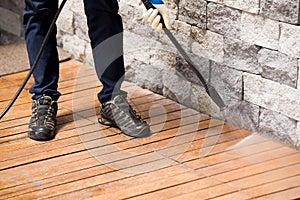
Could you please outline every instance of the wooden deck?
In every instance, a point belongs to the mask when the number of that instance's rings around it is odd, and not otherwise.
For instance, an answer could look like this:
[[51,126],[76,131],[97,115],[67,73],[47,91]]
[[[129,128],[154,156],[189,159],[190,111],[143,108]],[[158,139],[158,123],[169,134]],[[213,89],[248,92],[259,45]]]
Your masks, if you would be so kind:
[[[143,139],[134,139],[121,134],[119,130],[99,125],[97,121],[97,114],[100,108],[95,95],[101,87],[93,69],[76,61],[72,60],[61,64],[60,90],[62,95],[59,101],[58,124],[58,134],[54,140],[47,142],[36,142],[27,138],[27,125],[31,112],[31,100],[28,91],[23,91],[14,106],[0,122],[0,199],[144,199],[273,199],[295,199],[300,198],[300,152],[276,143],[268,139],[230,125],[226,124],[178,104],[161,96],[140,88],[131,83],[125,82],[122,88],[129,93],[130,102],[152,126],[153,136]],[[3,109],[16,91],[27,72],[23,72],[0,77],[0,108]],[[26,90],[30,89],[28,83]]]

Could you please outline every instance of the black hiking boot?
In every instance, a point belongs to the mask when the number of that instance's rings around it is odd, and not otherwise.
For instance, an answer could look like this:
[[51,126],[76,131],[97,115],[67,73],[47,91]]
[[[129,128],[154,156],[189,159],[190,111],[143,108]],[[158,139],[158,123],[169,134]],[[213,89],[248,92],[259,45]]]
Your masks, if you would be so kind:
[[58,106],[57,107],[57,102],[52,100],[52,98],[48,96],[43,96],[38,99],[33,101],[32,106],[32,115],[29,124],[28,137],[34,140],[43,141],[52,140],[55,136],[56,117]]
[[115,96],[113,100],[107,102],[102,104],[100,111],[99,123],[110,126],[116,127],[118,128],[125,134],[132,137],[141,138],[147,137],[151,135],[150,127],[149,126],[136,112],[128,103],[124,96],[120,95],[116,96]]

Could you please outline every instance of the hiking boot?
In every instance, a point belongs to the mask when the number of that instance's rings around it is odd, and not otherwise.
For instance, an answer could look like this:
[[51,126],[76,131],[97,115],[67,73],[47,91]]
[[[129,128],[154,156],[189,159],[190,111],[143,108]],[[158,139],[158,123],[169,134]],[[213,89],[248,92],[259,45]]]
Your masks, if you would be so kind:
[[32,106],[32,115],[30,120],[29,125],[28,137],[34,140],[43,141],[49,140],[53,139],[55,135],[56,117],[58,106],[57,107],[57,102],[52,100],[52,98],[48,96],[43,96],[38,99],[33,101]]
[[136,112],[128,103],[124,96],[120,95],[116,96],[115,96],[113,100],[107,102],[102,104],[100,111],[99,123],[110,126],[116,127],[118,128],[125,134],[132,137],[141,138],[147,137],[151,135],[150,127],[149,126]]

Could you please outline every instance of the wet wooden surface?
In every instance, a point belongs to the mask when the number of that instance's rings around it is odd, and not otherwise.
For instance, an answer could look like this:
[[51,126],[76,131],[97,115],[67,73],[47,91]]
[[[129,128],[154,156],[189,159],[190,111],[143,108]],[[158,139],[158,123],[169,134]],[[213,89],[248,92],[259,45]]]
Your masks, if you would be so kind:
[[[72,60],[61,64],[61,73],[59,87],[62,94],[59,103],[57,134],[54,140],[46,142],[33,141],[27,138],[27,125],[31,112],[31,99],[28,91],[30,84],[28,84],[13,107],[0,122],[0,199],[152,199],[300,199],[300,153],[293,149],[283,146],[268,139],[202,114],[128,82],[124,82],[123,89],[128,92],[129,102],[149,123],[154,134],[150,138],[136,139],[125,136],[117,129],[99,125],[97,121],[99,106],[96,96],[101,87],[93,68],[83,65],[79,62]],[[0,77],[0,106],[1,110],[6,106],[21,83],[27,72],[22,72]]]

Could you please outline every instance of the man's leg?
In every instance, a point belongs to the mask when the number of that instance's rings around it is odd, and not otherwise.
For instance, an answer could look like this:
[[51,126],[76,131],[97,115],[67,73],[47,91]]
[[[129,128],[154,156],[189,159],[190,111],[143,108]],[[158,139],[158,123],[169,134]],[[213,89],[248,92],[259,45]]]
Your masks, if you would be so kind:
[[[45,37],[56,12],[58,8],[58,0],[26,0],[23,19],[24,31],[26,43],[30,64],[32,65],[37,55],[43,41]],[[59,98],[60,94],[57,90],[57,86],[59,74],[59,63],[57,50],[56,35],[56,27],[53,31],[39,62],[36,68],[33,73],[34,78],[35,82],[30,89],[30,93],[33,94],[33,99],[36,99],[44,95],[52,96],[51,97],[56,100]]]
[[[55,129],[56,121],[57,104],[55,101],[59,98],[60,94],[57,90],[59,74],[59,66],[58,55],[56,47],[56,28],[54,29],[38,64],[33,73],[35,83],[30,87],[30,92],[32,95],[33,103],[32,107],[33,113],[29,125],[29,137],[36,140],[48,140],[53,138]],[[25,6],[23,20],[24,29],[26,44],[31,67],[40,49],[42,43],[45,37],[56,12],[58,8],[58,0],[25,0]]]
[[[98,99],[102,104],[100,111],[101,115],[98,121],[103,124],[117,127],[122,130],[126,134],[135,137],[146,137],[151,134],[150,129],[147,123],[141,119],[127,102],[125,93],[120,90],[121,84],[125,73],[123,57],[123,37],[122,33],[123,31],[122,20],[118,13],[118,0],[84,0],[85,8],[85,12],[87,16],[89,31],[97,74],[104,87],[98,95]],[[112,58],[116,58],[109,63]]]
[[107,59],[103,54],[95,55],[96,52],[95,49],[102,48],[103,43],[102,42],[118,34],[122,37],[123,27],[121,18],[118,13],[118,9],[119,9],[117,0],[84,0],[85,8],[85,12],[87,16],[88,25],[89,29],[89,36],[91,40],[91,44],[93,49],[95,63],[98,77],[103,85],[103,88],[98,95],[98,98],[101,103],[111,100],[112,96],[121,93],[120,88],[125,73],[124,66],[123,55],[117,52],[123,51],[123,42],[120,36],[118,41],[114,41],[114,45],[110,45],[106,50],[117,55],[109,55],[116,58],[110,63],[105,66],[103,66]]

